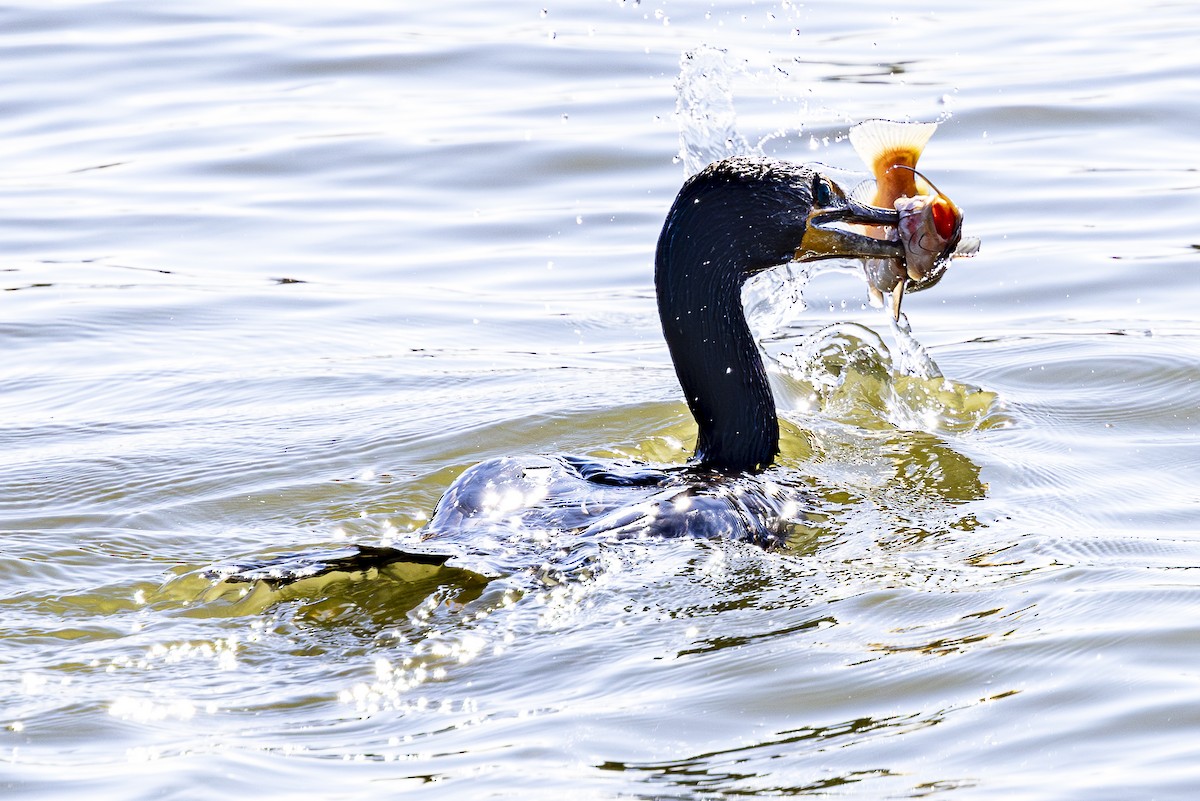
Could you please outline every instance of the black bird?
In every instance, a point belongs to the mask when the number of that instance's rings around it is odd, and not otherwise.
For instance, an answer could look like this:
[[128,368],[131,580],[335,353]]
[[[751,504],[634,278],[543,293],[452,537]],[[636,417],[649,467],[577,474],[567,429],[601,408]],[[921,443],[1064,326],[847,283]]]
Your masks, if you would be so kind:
[[[493,554],[532,532],[572,532],[588,536],[693,536],[747,539],[769,547],[786,539],[790,526],[804,519],[803,489],[796,484],[757,475],[769,467],[779,452],[779,424],[764,365],[741,305],[741,287],[748,278],[786,262],[852,257],[904,258],[899,242],[871,238],[838,226],[847,223],[896,227],[897,212],[860,204],[816,168],[782,161],[737,157],[713,163],[686,181],[669,211],[657,245],[655,274],[658,308],[664,334],[686,402],[699,428],[694,456],[685,467],[664,468],[570,456],[509,457],[487,460],[468,469],[445,491],[421,537],[433,545],[454,544],[478,555]],[[411,559],[428,562],[450,556],[383,549],[350,550],[319,559],[318,572],[358,569]],[[247,580],[263,578],[262,565],[242,572]]]
[[780,161],[740,157],[715,162],[686,181],[667,215],[656,251],[655,281],[660,321],[684,396],[698,427],[694,458],[683,468],[664,469],[571,456],[507,457],[485,461],[465,471],[445,493],[424,533],[428,539],[459,539],[463,529],[501,530],[501,540],[532,530],[575,531],[586,535],[731,537],[770,546],[786,538],[791,523],[803,520],[802,490],[755,476],[770,466],[779,452],[779,423],[764,364],[741,305],[741,286],[753,275],[788,262],[850,257],[903,258],[900,243],[861,235],[838,224],[897,225],[897,212],[860,204],[816,168]]

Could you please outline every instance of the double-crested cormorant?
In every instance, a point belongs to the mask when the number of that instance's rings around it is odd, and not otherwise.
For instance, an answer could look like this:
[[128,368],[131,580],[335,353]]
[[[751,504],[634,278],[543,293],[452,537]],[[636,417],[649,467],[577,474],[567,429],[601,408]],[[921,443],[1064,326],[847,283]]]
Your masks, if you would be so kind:
[[577,531],[585,534],[731,537],[771,544],[787,537],[789,521],[803,520],[799,493],[754,477],[771,465],[779,450],[779,425],[766,371],[740,302],[744,281],[760,272],[788,262],[847,257],[903,258],[900,243],[869,237],[850,229],[848,225],[896,226],[897,212],[860,204],[814,168],[781,161],[736,157],[712,164],[686,181],[667,215],[656,251],[655,283],[661,325],[686,401],[698,427],[695,455],[686,467],[669,469],[567,456],[549,456],[491,459],[469,469],[446,491],[425,531],[429,539],[452,537],[465,528],[505,528],[512,533],[527,530]]
[[[685,467],[667,468],[570,456],[507,457],[487,460],[468,469],[448,488],[420,536],[435,547],[445,544],[476,555],[496,554],[512,541],[534,533],[565,532],[621,538],[637,536],[690,536],[747,539],[769,547],[787,538],[791,524],[804,521],[804,493],[796,484],[755,475],[769,467],[779,451],[779,425],[766,371],[741,305],[741,289],[747,278],[787,262],[847,257],[903,259],[900,242],[868,237],[843,225],[897,226],[897,212],[861,204],[814,168],[780,161],[738,157],[713,163],[687,180],[667,215],[656,251],[655,281],[661,326],[687,403],[699,428],[694,457]],[[405,561],[436,562],[449,556],[375,548],[350,550],[305,561],[304,575]],[[222,575],[233,580],[267,579],[287,584],[290,567],[279,570],[250,569]]]

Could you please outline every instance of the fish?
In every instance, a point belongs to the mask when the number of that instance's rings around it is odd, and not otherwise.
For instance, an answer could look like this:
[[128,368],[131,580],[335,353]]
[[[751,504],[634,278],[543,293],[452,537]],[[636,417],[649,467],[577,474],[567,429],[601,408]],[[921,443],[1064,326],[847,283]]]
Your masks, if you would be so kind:
[[905,269],[908,279],[919,282],[912,290],[933,285],[944,271],[937,272],[939,260],[945,264],[961,240],[962,226],[962,214],[958,207],[919,173],[915,173],[936,191],[936,195],[921,194],[896,199],[893,204],[899,215],[898,228],[899,236],[905,250]]
[[[850,128],[849,138],[855,150],[874,175],[874,192],[868,197],[860,198],[877,207],[894,208],[900,215],[895,231],[879,226],[866,227],[864,233],[879,239],[899,238],[905,253],[904,259],[870,258],[864,261],[871,298],[876,304],[883,305],[885,296],[889,296],[894,319],[899,322],[902,297],[905,292],[914,292],[934,286],[944,275],[952,257],[972,255],[978,250],[979,240],[962,238],[963,213],[957,205],[916,169],[919,158],[939,124],[932,122],[901,122],[873,118]],[[861,194],[870,193],[870,181],[867,187]]]

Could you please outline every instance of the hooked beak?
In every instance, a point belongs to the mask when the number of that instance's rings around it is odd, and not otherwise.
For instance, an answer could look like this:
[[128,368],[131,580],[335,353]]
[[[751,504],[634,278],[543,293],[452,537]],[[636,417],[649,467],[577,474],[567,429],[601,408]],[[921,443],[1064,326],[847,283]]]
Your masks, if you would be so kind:
[[832,225],[837,223],[882,226],[895,229],[900,218],[896,211],[867,205],[846,197],[835,197],[829,206],[813,208],[809,214],[803,238],[795,253],[795,260],[804,262],[835,258],[904,258],[903,246],[896,239],[879,239]]

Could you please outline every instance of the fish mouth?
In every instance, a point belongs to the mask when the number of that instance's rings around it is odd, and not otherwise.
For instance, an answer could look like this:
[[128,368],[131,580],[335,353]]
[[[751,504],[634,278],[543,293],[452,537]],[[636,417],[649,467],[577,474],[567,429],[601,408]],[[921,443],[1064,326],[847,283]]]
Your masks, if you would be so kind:
[[[806,262],[835,258],[904,258],[904,249],[895,234],[900,215],[894,210],[867,205],[843,196],[833,199],[830,205],[813,208],[808,215],[806,229],[794,260]],[[891,229],[892,238],[880,239],[842,227],[851,224],[877,226]]]

